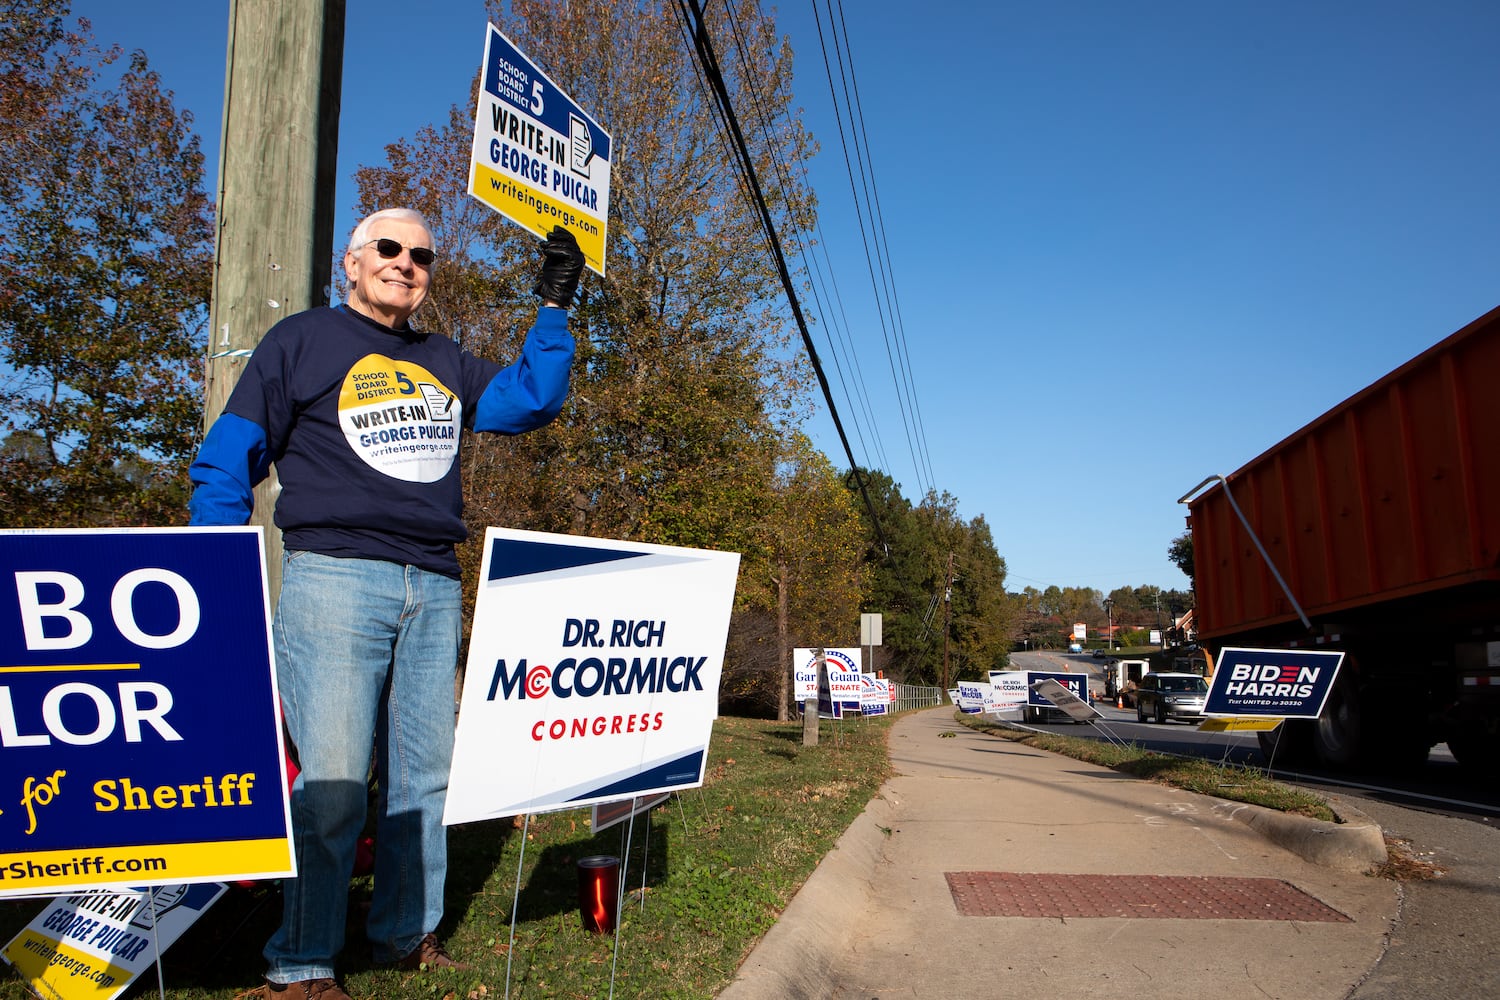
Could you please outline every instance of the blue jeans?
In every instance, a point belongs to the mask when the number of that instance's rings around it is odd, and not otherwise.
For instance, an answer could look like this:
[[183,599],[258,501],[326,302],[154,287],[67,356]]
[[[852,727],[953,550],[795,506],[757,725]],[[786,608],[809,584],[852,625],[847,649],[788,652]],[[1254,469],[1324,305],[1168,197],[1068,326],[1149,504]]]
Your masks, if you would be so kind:
[[442,819],[454,742],[456,664],[461,624],[460,581],[392,562],[333,557],[291,550],[284,555],[282,588],[272,630],[284,721],[301,768],[291,794],[292,828],[299,876],[284,883],[284,922],[265,947],[269,979],[283,983],[334,976],[333,961],[344,945],[348,896],[357,840],[366,818],[372,749],[379,791],[373,900],[366,927],[377,962],[396,961],[411,950],[441,922],[447,861],[446,831]]

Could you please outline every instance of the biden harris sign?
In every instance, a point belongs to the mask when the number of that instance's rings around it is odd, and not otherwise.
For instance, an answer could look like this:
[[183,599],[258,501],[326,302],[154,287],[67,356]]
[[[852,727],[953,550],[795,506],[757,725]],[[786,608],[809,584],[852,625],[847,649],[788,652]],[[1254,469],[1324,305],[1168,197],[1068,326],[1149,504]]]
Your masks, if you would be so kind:
[[59,892],[79,887],[144,886],[294,875],[269,629],[261,533],[253,528],[0,531],[0,838],[0,896]]
[[1344,659],[1344,652],[1335,650],[1285,650],[1227,647],[1222,650],[1205,700],[1204,715],[1208,717],[1269,717],[1297,719],[1316,719],[1321,715]]
[[576,807],[702,785],[739,560],[739,554],[492,528],[486,534],[445,815],[447,824]]

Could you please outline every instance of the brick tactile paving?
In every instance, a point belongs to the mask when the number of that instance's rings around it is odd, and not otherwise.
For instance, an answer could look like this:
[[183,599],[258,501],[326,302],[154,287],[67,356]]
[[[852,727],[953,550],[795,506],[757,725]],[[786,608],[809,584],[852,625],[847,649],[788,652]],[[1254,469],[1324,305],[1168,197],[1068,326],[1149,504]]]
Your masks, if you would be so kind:
[[959,915],[1065,918],[1120,917],[1183,919],[1243,919],[1312,922],[1351,922],[1349,918],[1282,880],[1262,878],[1181,876],[1042,874],[970,871],[944,873]]

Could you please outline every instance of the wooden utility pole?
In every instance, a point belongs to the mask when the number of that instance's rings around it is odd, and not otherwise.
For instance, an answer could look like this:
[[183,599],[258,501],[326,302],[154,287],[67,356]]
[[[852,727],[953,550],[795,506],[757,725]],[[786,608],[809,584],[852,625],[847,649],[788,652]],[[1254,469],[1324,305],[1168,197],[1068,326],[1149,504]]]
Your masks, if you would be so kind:
[[949,664],[949,632],[951,620],[951,593],[953,581],[953,554],[950,550],[944,588],[944,615],[943,678],[942,689],[945,693],[949,688],[950,669]]
[[[220,145],[215,256],[205,390],[205,431],[222,411],[249,358],[265,332],[283,317],[329,301],[332,275],[334,200],[346,0],[279,0],[275,3],[230,0],[223,122]],[[280,589],[281,540],[271,521],[279,486],[274,473],[256,489],[256,507],[251,523],[264,526],[272,604]]]
[[[817,746],[819,742],[819,715],[817,694],[813,698],[803,701],[803,746]],[[827,676],[826,651],[821,647],[814,650],[816,661],[816,671],[820,690]]]

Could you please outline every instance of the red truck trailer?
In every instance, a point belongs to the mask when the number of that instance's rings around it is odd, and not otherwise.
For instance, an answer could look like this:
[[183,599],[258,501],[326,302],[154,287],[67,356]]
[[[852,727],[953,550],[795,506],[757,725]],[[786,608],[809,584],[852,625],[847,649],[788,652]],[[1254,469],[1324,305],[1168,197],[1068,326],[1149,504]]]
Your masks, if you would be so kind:
[[1432,745],[1444,741],[1461,763],[1492,773],[1500,761],[1500,310],[1496,308],[1327,412],[1227,477],[1211,476],[1181,500],[1190,507],[1199,642],[1213,654],[1225,646],[1343,649],[1347,656],[1337,685],[1317,722],[1285,723],[1261,744],[1281,761],[1310,754],[1334,766],[1392,766],[1424,759]]

